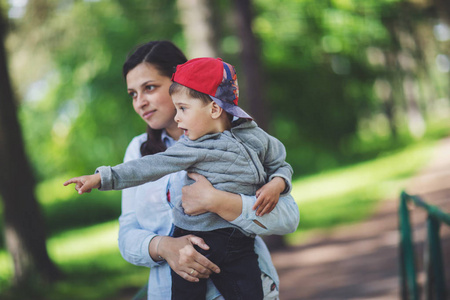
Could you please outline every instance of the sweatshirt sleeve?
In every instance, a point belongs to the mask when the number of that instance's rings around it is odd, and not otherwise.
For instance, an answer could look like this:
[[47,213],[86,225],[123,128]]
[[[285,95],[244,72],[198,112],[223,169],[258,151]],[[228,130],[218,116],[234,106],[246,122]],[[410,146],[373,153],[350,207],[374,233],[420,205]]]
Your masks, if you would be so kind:
[[101,177],[101,186],[98,190],[120,190],[131,187],[137,186],[150,181],[154,181],[164,176],[178,171],[185,170],[194,164],[198,159],[198,152],[188,150],[186,146],[178,142],[167,150],[153,155],[149,155],[136,159],[128,161],[113,167],[108,166],[104,166],[97,168],[96,173],[100,173]]
[[290,194],[288,194],[280,197],[279,201],[275,207],[270,213],[260,217],[256,216],[255,212],[252,208],[256,200],[256,196],[251,196],[241,195],[242,201],[242,214],[234,220],[230,222],[248,232],[259,235],[271,235],[273,234],[282,235],[294,232],[297,228],[299,224],[300,218],[298,205]]
[[286,188],[281,195],[286,195],[291,192],[292,187],[292,183],[291,183],[293,171],[292,167],[286,162],[286,151],[284,146],[279,140],[272,136],[266,133],[267,137],[267,144],[266,153],[263,162],[264,167],[268,175],[268,181],[272,180],[275,177],[280,177],[284,179],[286,184]]

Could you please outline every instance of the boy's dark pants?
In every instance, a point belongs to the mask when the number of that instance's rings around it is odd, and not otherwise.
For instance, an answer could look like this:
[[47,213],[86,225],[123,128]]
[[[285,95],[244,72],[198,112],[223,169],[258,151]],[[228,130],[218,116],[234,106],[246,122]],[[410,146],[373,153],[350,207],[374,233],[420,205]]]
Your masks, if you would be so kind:
[[[244,235],[239,229],[233,228],[228,228],[220,229],[208,232],[189,231],[176,227],[172,236],[177,237],[192,234],[201,237],[210,248],[206,251],[195,246],[196,250],[198,251],[220,267],[221,272],[218,274],[212,273],[210,277],[217,288],[225,299],[232,299],[259,300],[263,299],[263,292],[261,278],[261,273],[257,259],[258,257],[254,250],[254,238]],[[202,279],[198,282],[189,282],[181,277],[172,270],[172,299],[198,299],[204,300],[206,293],[206,279]]]

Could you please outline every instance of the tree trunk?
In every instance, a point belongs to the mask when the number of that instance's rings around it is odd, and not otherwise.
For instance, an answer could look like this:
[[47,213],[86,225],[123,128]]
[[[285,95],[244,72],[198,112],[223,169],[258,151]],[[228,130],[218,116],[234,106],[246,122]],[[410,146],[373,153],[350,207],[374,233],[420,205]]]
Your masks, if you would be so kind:
[[237,30],[242,47],[240,55],[242,64],[243,74],[239,78],[244,80],[245,86],[245,99],[248,104],[249,109],[249,113],[255,120],[261,128],[268,131],[268,120],[270,119],[269,112],[264,94],[264,82],[262,69],[262,63],[260,57],[259,45],[255,36],[252,30],[252,22],[253,18],[251,0],[234,0],[234,13],[236,16],[236,22]]
[[[259,45],[255,36],[252,30],[253,13],[252,12],[252,5],[250,0],[234,0],[234,13],[236,17],[236,22],[237,30],[242,47],[240,55],[243,73],[239,78],[245,82],[245,99],[248,104],[250,114],[258,124],[258,126],[267,131],[268,129],[269,112],[264,94],[264,84],[262,63],[260,57]],[[272,251],[278,250],[287,247],[283,236],[275,235],[265,236],[263,238],[268,248]]]
[[433,4],[434,3],[436,7],[436,11],[439,16],[449,24],[450,24],[450,2],[447,0],[433,0]]
[[6,53],[4,43],[4,37],[6,30],[6,23],[0,11],[0,138],[0,193],[3,203],[4,228],[7,248],[13,259],[14,267],[14,284],[20,286],[26,285],[32,279],[39,278],[45,281],[50,281],[57,278],[60,273],[49,257],[46,250],[44,224],[39,206],[34,195],[34,179],[25,152],[20,128],[17,117],[16,108],[7,67]]
[[215,27],[215,23],[213,19],[213,12],[212,3],[208,0],[177,0],[177,6],[187,44],[187,55],[189,58],[202,57],[216,57],[218,54],[217,39]]

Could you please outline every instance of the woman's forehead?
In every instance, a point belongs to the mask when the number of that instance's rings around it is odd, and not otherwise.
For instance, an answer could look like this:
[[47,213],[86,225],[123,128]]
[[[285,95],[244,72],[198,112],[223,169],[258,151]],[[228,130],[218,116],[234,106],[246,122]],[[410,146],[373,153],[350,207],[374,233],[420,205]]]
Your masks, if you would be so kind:
[[148,63],[141,63],[127,73],[126,80],[128,88],[135,88],[150,81],[155,82],[162,80],[167,77],[161,75],[156,68],[152,65]]

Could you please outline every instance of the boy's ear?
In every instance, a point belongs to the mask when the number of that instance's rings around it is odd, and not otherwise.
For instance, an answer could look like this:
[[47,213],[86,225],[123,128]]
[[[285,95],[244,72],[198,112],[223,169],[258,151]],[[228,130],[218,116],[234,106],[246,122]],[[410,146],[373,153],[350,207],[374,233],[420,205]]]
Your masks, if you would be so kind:
[[214,101],[212,101],[211,104],[211,117],[214,119],[216,119],[220,117],[223,112],[223,109]]

